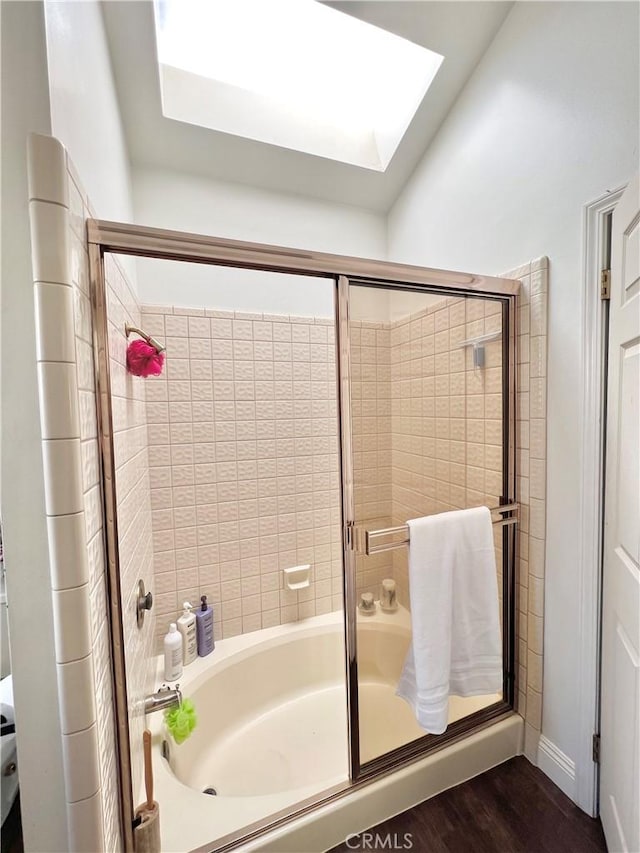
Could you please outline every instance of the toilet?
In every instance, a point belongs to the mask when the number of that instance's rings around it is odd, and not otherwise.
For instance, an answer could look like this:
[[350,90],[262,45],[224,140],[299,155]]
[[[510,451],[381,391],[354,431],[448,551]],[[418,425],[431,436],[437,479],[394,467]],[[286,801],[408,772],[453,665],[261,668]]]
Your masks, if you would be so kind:
[[[0,802],[0,818],[3,826],[18,792],[18,779],[16,738],[14,728],[15,721],[12,679],[10,672],[10,664],[7,603],[4,573],[0,571],[0,649],[1,653],[0,670],[0,723],[1,727],[0,746],[0,772],[2,780]],[[1,543],[0,545],[0,560],[1,558]]]
[[0,680],[0,722],[1,726],[0,747],[0,772],[2,776],[2,781],[0,801],[0,813],[2,826],[7,817],[15,800],[19,788],[17,760],[16,738],[14,728],[14,706],[11,674]]

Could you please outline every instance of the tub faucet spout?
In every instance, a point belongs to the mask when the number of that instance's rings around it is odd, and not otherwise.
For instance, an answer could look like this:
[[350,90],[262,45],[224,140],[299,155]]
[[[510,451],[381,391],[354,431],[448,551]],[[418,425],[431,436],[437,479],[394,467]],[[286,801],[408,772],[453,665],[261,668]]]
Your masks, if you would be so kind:
[[171,688],[164,684],[155,694],[145,697],[144,708],[146,714],[161,710],[180,707],[182,700],[182,694],[179,688],[179,683],[175,688]]

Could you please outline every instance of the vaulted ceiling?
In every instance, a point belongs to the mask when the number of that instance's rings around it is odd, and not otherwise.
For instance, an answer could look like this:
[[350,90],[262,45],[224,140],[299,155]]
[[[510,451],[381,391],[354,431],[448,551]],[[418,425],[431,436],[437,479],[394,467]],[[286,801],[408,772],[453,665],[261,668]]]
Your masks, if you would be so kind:
[[[469,2],[432,2],[428,0],[354,0],[327,3],[340,11],[352,15],[442,54],[446,58],[385,172],[378,172],[165,118],[162,113],[152,1],[135,0],[131,2],[104,2],[102,6],[123,123],[133,167],[158,167],[356,206],[380,212],[389,210],[511,9],[512,2],[476,0]],[[327,62],[340,63],[340,57],[326,44]]]

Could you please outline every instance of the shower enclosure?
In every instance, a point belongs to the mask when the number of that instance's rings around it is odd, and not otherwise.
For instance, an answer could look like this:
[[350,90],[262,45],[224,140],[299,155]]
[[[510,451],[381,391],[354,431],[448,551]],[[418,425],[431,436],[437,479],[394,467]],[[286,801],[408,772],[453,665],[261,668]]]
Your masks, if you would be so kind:
[[[89,231],[107,549],[124,838],[130,848],[133,808],[139,796],[138,744],[145,721],[134,701],[138,678],[185,598],[208,592],[219,621],[210,674],[201,661],[184,678],[202,716],[191,745],[165,745],[160,790],[177,799],[189,788],[184,810],[202,808],[206,849],[225,849],[323,805],[514,712],[516,495],[515,490],[515,323],[518,282],[95,221]],[[504,676],[502,693],[451,699],[448,728],[443,735],[425,734],[395,689],[410,641],[411,612],[407,563],[408,519],[482,504],[492,510],[502,629]],[[125,321],[167,344],[165,377],[136,380],[124,375]],[[155,595],[155,630],[142,641],[134,614],[139,576],[151,561],[156,569],[146,580]],[[139,304],[128,289],[109,284],[124,277],[117,256],[135,256],[144,272],[146,301]],[[383,580],[393,580],[399,606],[390,612],[363,613],[362,597],[378,601]],[[130,509],[133,481],[139,497],[149,486],[151,530]],[[186,304],[174,305],[167,282],[173,278],[187,287]],[[135,412],[135,453],[122,433],[127,412]],[[284,570],[301,567],[301,587],[289,583]],[[131,459],[148,459],[148,468],[132,475]],[[165,736],[154,723],[159,754]]]

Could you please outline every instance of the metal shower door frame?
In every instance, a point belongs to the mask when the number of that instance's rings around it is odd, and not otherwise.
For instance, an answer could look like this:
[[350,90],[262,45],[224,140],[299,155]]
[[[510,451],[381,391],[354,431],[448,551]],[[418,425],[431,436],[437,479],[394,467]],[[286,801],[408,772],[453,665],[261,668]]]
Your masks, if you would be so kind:
[[[349,282],[462,296],[466,295],[485,296],[501,300],[503,307],[503,359],[508,359],[508,380],[503,388],[504,450],[504,504],[515,497],[515,339],[516,299],[520,281],[219,238],[110,221],[87,220],[98,424],[106,554],[115,720],[120,784],[121,825],[126,851],[133,850],[133,809],[124,636],[121,603],[113,431],[104,256],[109,253],[328,278],[335,283],[337,379],[341,468],[345,634],[350,780],[292,808],[274,815],[214,843],[218,851],[233,849],[239,842],[245,842],[395,770],[431,750],[457,740],[511,712],[513,705],[514,618],[509,619],[503,638],[508,673],[505,679],[505,704],[479,712],[449,727],[451,731],[439,737],[437,746],[430,735],[362,766],[360,762],[356,639],[355,530],[351,420],[351,387],[349,329]],[[510,569],[504,573],[505,597],[511,614],[515,615],[515,528],[504,528],[504,550]]]
[[503,699],[449,725],[445,733],[437,736],[427,734],[364,763],[360,759],[357,636],[356,557],[359,540],[355,510],[354,478],[351,413],[351,379],[349,289],[352,284],[382,289],[419,292],[452,296],[482,297],[500,302],[502,307],[502,362],[503,368],[502,405],[502,486],[501,505],[516,505],[517,306],[517,292],[505,292],[502,288],[475,290],[450,289],[445,285],[417,281],[411,282],[372,277],[342,275],[338,280],[338,290],[336,327],[338,335],[339,403],[341,438],[345,620],[345,644],[347,660],[347,689],[349,732],[349,766],[351,779],[355,781],[375,777],[428,752],[460,739],[470,732],[515,709],[515,588],[517,524],[502,527],[503,563],[502,567],[503,597],[502,638],[503,642]]

